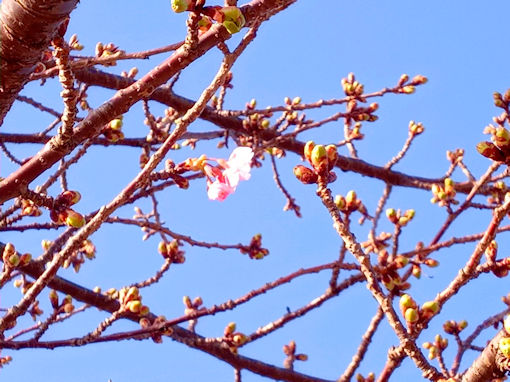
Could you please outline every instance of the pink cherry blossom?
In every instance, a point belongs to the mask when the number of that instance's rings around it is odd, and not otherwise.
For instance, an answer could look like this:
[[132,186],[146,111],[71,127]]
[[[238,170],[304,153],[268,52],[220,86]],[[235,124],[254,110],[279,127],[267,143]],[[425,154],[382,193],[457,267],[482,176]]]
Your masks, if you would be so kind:
[[223,176],[227,178],[230,185],[235,188],[238,184],[240,180],[247,180],[250,178],[251,164],[252,159],[254,154],[251,148],[247,147],[237,147],[232,153],[229,158],[227,162],[227,167],[223,173]]
[[209,199],[221,201],[225,200],[228,195],[232,194],[236,190],[225,182],[217,180],[213,182],[208,181],[207,192]]
[[[208,177],[207,186],[207,190],[209,199],[223,201],[229,195],[233,193],[241,180],[246,180],[250,179],[251,163],[254,154],[251,148],[245,147],[237,147],[232,153],[227,161],[220,159],[214,159],[219,165],[217,168],[209,165],[204,166],[204,171]],[[216,177],[215,182],[210,179]]]

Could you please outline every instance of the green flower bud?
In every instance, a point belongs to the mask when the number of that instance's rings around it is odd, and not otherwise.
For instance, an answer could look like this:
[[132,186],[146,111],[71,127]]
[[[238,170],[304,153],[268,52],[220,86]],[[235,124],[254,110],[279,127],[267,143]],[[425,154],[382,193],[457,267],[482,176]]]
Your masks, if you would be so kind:
[[400,298],[399,302],[399,306],[402,312],[405,312],[406,309],[411,308],[416,308],[416,304],[415,302],[410,295],[406,294],[403,294]]
[[424,314],[427,318],[429,318],[436,314],[439,310],[439,304],[436,302],[438,301],[427,301],[422,305],[421,309]]
[[239,32],[245,24],[245,20],[244,16],[239,8],[234,6],[230,6],[222,8],[220,12],[224,15],[224,19],[222,23],[229,33],[232,34]]
[[327,171],[328,169],[328,155],[326,149],[323,145],[316,145],[313,149],[311,153],[311,163],[315,170],[319,173],[323,173]]
[[171,3],[171,7],[174,12],[179,13],[189,10],[191,10],[193,3],[193,1],[189,0],[172,0]]
[[419,319],[418,311],[416,309],[412,308],[407,308],[404,314],[404,315],[406,322],[410,324],[417,322]]
[[510,358],[510,338],[508,337],[503,337],[505,338],[501,338],[499,342],[499,349],[504,356],[508,358]]
[[80,214],[71,209],[67,209],[66,212],[67,216],[65,220],[65,222],[68,226],[76,228],[79,228],[85,225],[86,222],[84,217]]

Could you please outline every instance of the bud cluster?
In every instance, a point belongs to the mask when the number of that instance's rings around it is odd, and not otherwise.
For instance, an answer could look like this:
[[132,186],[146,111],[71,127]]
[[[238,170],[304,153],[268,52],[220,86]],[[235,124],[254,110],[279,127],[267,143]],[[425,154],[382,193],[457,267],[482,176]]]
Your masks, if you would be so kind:
[[0,368],[1,368],[6,365],[12,361],[12,356],[9,355],[7,356],[0,357]]
[[124,138],[124,133],[122,132],[123,120],[122,114],[121,116],[112,120],[103,128],[102,133],[105,137],[110,143],[114,143]]
[[494,204],[498,205],[504,202],[505,196],[509,191],[508,187],[507,186],[504,181],[498,181],[493,184],[493,185],[490,196],[488,196],[487,201],[490,204]]
[[402,227],[405,226],[414,218],[415,214],[415,210],[413,209],[409,209],[407,210],[402,214],[400,210],[396,210],[392,208],[388,208],[386,211],[386,215],[390,222],[394,224]]
[[165,161],[165,169],[156,173],[153,173],[152,180],[161,180],[172,179],[179,188],[184,189],[189,188],[189,180],[181,175],[188,171],[204,171],[204,167],[206,163],[206,156],[204,155],[198,158],[189,158],[182,162],[176,165],[170,158]]
[[464,320],[457,322],[453,320],[448,320],[450,321],[446,321],[443,325],[443,329],[445,333],[457,336],[463,330],[468,326],[468,321]]
[[202,306],[203,302],[202,298],[200,296],[196,297],[192,300],[191,300],[189,296],[184,296],[183,299],[183,303],[185,307],[184,313],[187,315],[191,314],[197,311]]
[[331,144],[326,146],[321,145],[317,145],[312,141],[308,141],[304,147],[304,158],[311,164],[312,168],[301,165],[294,166],[294,174],[298,180],[305,184],[312,184],[317,182],[320,177],[326,178],[328,182],[332,182],[336,179],[336,175],[332,170],[334,167],[338,158],[338,155],[336,146]]
[[79,202],[81,198],[80,192],[67,190],[63,192],[56,198],[52,209],[50,209],[50,216],[51,220],[57,224],[65,224],[70,227],[79,228],[86,224],[85,218],[81,214],[74,211],[74,210],[69,207]]
[[354,190],[350,190],[345,197],[339,194],[335,196],[334,202],[338,209],[346,214],[349,214],[355,211],[359,211],[361,214],[366,215],[367,211],[365,206],[362,202],[357,196],[356,192]]
[[359,98],[364,92],[364,86],[355,79],[355,77],[354,73],[349,73],[347,77],[346,78],[342,78],[341,82],[343,90],[347,97],[348,96]]
[[408,327],[408,331],[411,333],[414,327],[419,323],[426,323],[433,316],[439,312],[440,307],[437,301],[430,301],[426,302],[419,308],[414,300],[411,296],[407,294],[403,294],[400,298],[399,302],[399,306],[402,313],[404,317]]
[[248,247],[244,246],[239,249],[242,254],[248,254],[250,258],[258,260],[262,259],[269,254],[269,250],[262,247],[262,236],[260,233],[253,236]]
[[295,360],[302,361],[307,361],[309,357],[305,354],[301,353],[296,354],[296,344],[294,340],[291,340],[288,345],[284,345],[283,347],[283,351],[286,356],[286,357],[283,363],[284,367],[284,368],[292,370],[294,367],[294,362]]
[[180,244],[178,240],[175,239],[168,243],[161,241],[158,246],[158,252],[166,259],[170,259],[173,263],[177,264],[181,264],[185,262],[185,255],[184,257],[185,252],[180,249]]
[[141,303],[142,298],[137,287],[132,286],[123,288],[118,292],[118,299],[121,305],[120,310],[126,312],[128,312],[142,316],[146,316],[149,312],[149,308]]
[[61,302],[59,300],[58,294],[56,290],[51,290],[49,293],[49,298],[52,308],[58,313],[64,313],[68,314],[73,312],[75,308],[72,302],[72,297],[71,295],[67,295],[63,298]]
[[503,97],[500,93],[494,93],[494,102],[496,106],[505,109],[499,116],[492,117],[496,125],[488,124],[482,133],[491,135],[491,142],[486,141],[478,143],[476,147],[478,152],[482,155],[494,161],[507,163],[510,159],[510,131],[504,127],[505,122],[509,120],[509,106],[510,88]]
[[11,243],[7,243],[3,248],[2,254],[2,258],[3,266],[4,270],[11,270],[15,268],[24,266],[28,264],[31,260],[32,256],[28,253],[20,255],[15,249],[14,245]]
[[230,351],[234,354],[237,354],[238,348],[242,346],[249,341],[249,337],[244,334],[240,332],[236,331],[236,322],[231,322],[224,328],[224,335],[222,339],[229,347]]
[[374,382],[375,380],[375,375],[373,372],[369,372],[369,373],[366,378],[361,374],[359,372],[356,376],[356,382]]
[[41,210],[33,201],[26,199],[22,199],[21,202],[21,214],[24,216],[28,216],[37,217],[42,215],[42,211]]
[[414,121],[412,119],[409,123],[409,132],[414,136],[418,135],[424,132],[424,128],[422,123],[421,122],[417,123]]
[[510,89],[508,89],[503,96],[500,92],[494,92],[493,95],[494,104],[495,106],[503,109],[508,112],[509,108],[510,100]]
[[[62,266],[63,268],[67,268],[70,266],[72,266],[75,272],[79,272],[81,265],[85,263],[85,259],[91,260],[95,258],[96,249],[92,241],[87,239],[88,240],[83,241],[80,247],[69,256],[64,262]],[[43,249],[47,249],[46,245],[49,246],[50,242],[43,240]]]
[[433,195],[431,199],[431,203],[436,203],[440,206],[448,206],[451,204],[455,205],[459,203],[455,198],[456,194],[454,181],[450,178],[444,178],[444,185],[433,184],[431,188]]
[[429,359],[432,360],[439,357],[440,354],[447,348],[448,344],[448,340],[440,335],[439,334],[435,336],[434,341],[433,343],[429,342],[425,342],[422,346],[429,351],[428,356]]
[[201,33],[208,31],[212,25],[213,20],[223,25],[231,35],[232,34],[239,32],[246,23],[244,16],[239,8],[235,6],[225,6],[227,7],[213,6],[205,7],[197,5],[197,0],[171,0],[171,6],[173,11],[177,13],[188,11],[195,11],[202,14],[202,18],[199,22],[198,26]]
[[[104,44],[98,41],[95,48],[95,54],[97,58],[107,58],[111,57],[113,58],[118,57],[126,53],[122,50],[121,50],[116,46],[112,43]],[[103,62],[102,65],[107,66],[116,66],[116,61],[114,60],[109,62]]]
[[428,82],[428,80],[425,76],[421,75],[415,75],[409,82],[409,76],[406,74],[402,74],[398,82],[396,92],[404,94],[412,94],[416,91],[416,86],[422,85]]
[[[142,328],[147,328],[151,326],[151,325],[155,326],[164,325],[167,320],[164,315],[160,315],[151,322],[151,319],[148,317],[140,317],[139,323]],[[162,335],[169,336],[175,331],[169,326],[163,328],[163,329],[153,333],[151,337],[155,343],[162,343]]]

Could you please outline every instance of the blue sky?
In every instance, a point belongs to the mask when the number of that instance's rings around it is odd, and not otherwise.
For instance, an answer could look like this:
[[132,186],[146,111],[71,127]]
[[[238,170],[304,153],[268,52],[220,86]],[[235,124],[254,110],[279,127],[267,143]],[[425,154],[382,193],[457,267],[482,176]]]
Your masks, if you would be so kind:
[[[490,162],[476,153],[475,144],[486,138],[481,131],[499,111],[493,106],[492,93],[510,88],[508,78],[507,19],[510,9],[508,1],[478,2],[457,2],[299,1],[260,28],[257,38],[234,66],[234,89],[227,95],[226,108],[240,109],[254,97],[260,106],[282,104],[284,97],[302,96],[303,102],[342,97],[341,78],[353,71],[369,92],[395,84],[402,73],[426,75],[430,81],[411,96],[389,95],[380,100],[379,121],[363,126],[366,139],[357,145],[361,159],[381,166],[397,153],[406,139],[409,120],[422,121],[427,131],[414,143],[409,155],[394,169],[414,175],[439,178],[448,168],[445,151],[465,147],[465,161],[476,176],[480,176]],[[274,185],[268,160],[223,203],[208,201],[204,179],[194,182],[188,191],[172,190],[163,194],[160,201],[169,228],[200,240],[227,243],[247,242],[259,231],[271,255],[257,263],[236,252],[185,247],[187,263],[173,268],[161,282],[141,294],[154,312],[171,317],[183,314],[182,295],[202,296],[206,307],[235,298],[274,279],[304,267],[336,260],[341,241],[331,227],[330,217],[315,196],[314,187],[301,185],[292,176],[292,168],[301,158],[291,153],[277,163],[284,183],[302,209],[303,219],[281,210],[286,200]],[[13,363],[0,372],[6,380],[88,381],[195,381],[206,377],[211,381],[225,381],[234,377],[230,366],[166,339],[162,345],[133,341],[54,350],[4,352],[14,357]],[[280,366],[284,358],[281,347],[294,338],[300,351],[309,354],[309,361],[296,364],[297,371],[333,380],[342,373],[377,307],[364,286],[359,284],[302,320],[295,320],[276,333],[242,349],[242,353]],[[112,42],[129,52],[154,48],[182,40],[185,35],[185,16],[172,13],[169,1],[91,1],[81,2],[72,15],[68,34],[77,33],[86,54],[92,55],[97,41]],[[87,286],[118,287],[149,277],[161,266],[155,238],[142,243],[140,230],[108,225],[91,237],[99,250],[95,260],[85,264],[79,274],[63,270],[60,275]],[[330,274],[306,276],[235,311],[200,320],[197,331],[210,337],[221,336],[227,322],[236,321],[240,330],[249,333],[284,314],[287,307],[297,309],[325,291]],[[111,156],[109,149],[96,148],[86,156],[80,169],[69,174],[69,185],[82,193],[81,211],[88,212],[109,201],[137,172],[138,151],[126,148]],[[418,342],[432,340],[445,319],[466,319],[475,326],[487,315],[504,309],[499,298],[509,292],[504,282],[484,275],[456,297]],[[393,208],[416,208],[416,218],[408,228],[401,248],[411,250],[417,241],[429,242],[447,214],[429,201],[432,195],[423,191],[396,189],[389,203]],[[411,293],[420,303],[431,299],[449,283],[474,246],[467,245],[437,254],[442,267],[427,270],[423,278],[412,285]],[[213,76],[222,57],[214,49],[184,72],[174,90],[181,95],[195,99]],[[384,187],[381,182],[338,172],[338,181],[330,186],[334,193],[344,194],[353,188],[372,212]],[[16,104],[2,126],[2,132],[33,132],[52,121],[24,105]],[[385,361],[387,347],[398,341],[385,322],[359,371],[379,373]],[[93,310],[63,324],[47,335],[47,339],[86,334],[105,316]],[[13,241],[35,255],[40,253],[40,240],[56,232],[6,233],[1,233],[2,241]],[[31,83],[21,93],[60,109],[58,84],[50,82],[46,87]],[[453,226],[446,237],[482,231],[491,217],[487,214],[470,214]],[[141,106],[137,104],[125,118],[125,133],[132,138],[142,136],[145,131]],[[326,143],[341,139],[342,125],[338,122],[300,137]],[[229,150],[217,151],[212,143],[199,143],[193,153],[187,148],[173,154],[176,161],[201,154],[228,157]],[[142,75],[166,58],[164,54],[145,61],[127,62],[107,70],[117,73],[136,65]],[[421,378],[408,359],[395,374],[395,381]],[[89,102],[96,107],[113,95],[111,91],[91,89]],[[2,307],[19,299],[19,291],[6,288],[1,297]],[[21,157],[33,154],[38,147],[10,148]],[[1,156],[0,176],[5,176],[14,168]],[[212,126],[198,120],[189,131],[208,131]],[[133,330],[132,323],[117,323],[112,330]],[[265,379],[244,371],[243,382]],[[361,241],[366,239],[367,226],[355,227]],[[308,113],[313,119],[342,109]],[[118,210],[119,215],[132,217],[132,206]],[[509,249],[504,237],[499,242],[501,255]],[[164,107],[151,102],[151,110],[158,115]],[[148,212],[151,205],[143,201],[139,206]],[[447,365],[451,364],[453,351],[447,351]],[[389,224],[383,223],[381,229],[392,230]],[[240,40],[235,35],[228,46]],[[453,178],[465,180],[459,172]]]

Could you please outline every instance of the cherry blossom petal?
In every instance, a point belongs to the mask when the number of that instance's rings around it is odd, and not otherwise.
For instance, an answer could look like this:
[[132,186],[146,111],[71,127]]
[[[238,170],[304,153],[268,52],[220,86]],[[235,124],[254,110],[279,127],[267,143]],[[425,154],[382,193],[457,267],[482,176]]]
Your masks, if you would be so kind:
[[221,201],[225,200],[227,196],[233,193],[236,190],[228,184],[217,180],[213,182],[208,182],[207,192],[209,199]]

